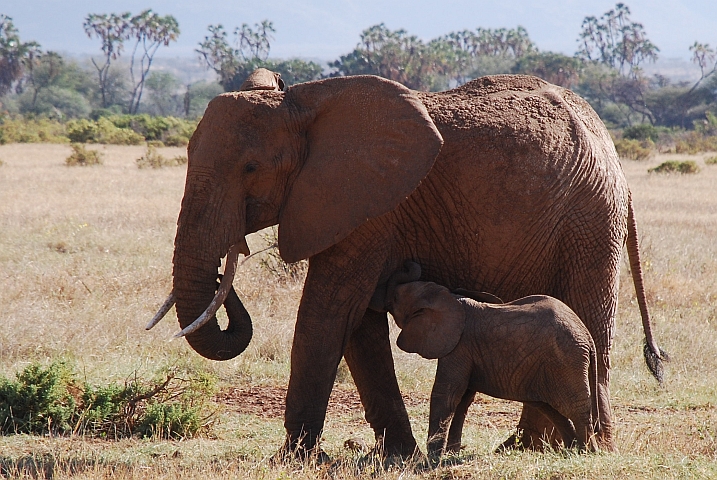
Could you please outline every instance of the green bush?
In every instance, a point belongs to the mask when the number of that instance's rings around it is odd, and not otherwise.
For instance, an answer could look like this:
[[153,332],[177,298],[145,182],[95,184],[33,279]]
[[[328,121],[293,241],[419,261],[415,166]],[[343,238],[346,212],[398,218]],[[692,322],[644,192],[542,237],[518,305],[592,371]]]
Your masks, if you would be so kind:
[[143,437],[166,438],[181,438],[192,437],[195,433],[201,429],[203,423],[206,419],[201,418],[198,407],[187,406],[177,403],[168,404],[156,403],[148,406],[148,407],[137,427],[137,433]]
[[189,161],[186,156],[179,155],[169,159],[163,156],[157,152],[154,142],[149,142],[147,148],[147,152],[141,157],[136,160],[137,167],[141,169],[148,168],[154,168],[154,169],[171,166],[180,166],[185,164]]
[[45,118],[27,119],[20,117],[14,118],[8,117],[0,118],[0,144],[21,143],[67,143],[67,139],[65,135],[65,126],[58,121]]
[[641,124],[628,127],[623,130],[623,138],[628,139],[643,141],[649,140],[653,142],[657,142],[659,136],[659,132],[657,128],[650,124]]
[[145,114],[138,115],[118,115],[103,117],[113,123],[117,128],[130,129],[143,136],[146,141],[161,141],[164,145],[171,146],[183,146],[187,144],[197,125],[197,121],[184,120],[169,116],[165,117],[159,116],[152,116]]
[[16,376],[16,382],[0,377],[0,429],[0,433],[63,433],[71,430],[73,417],[77,407],[77,400],[70,392],[79,391],[72,374],[72,370],[63,362],[57,362],[44,369],[39,364],[31,364]]
[[93,142],[97,136],[97,125],[93,120],[79,119],[68,122],[67,127],[67,135],[70,141],[74,143],[84,143]]
[[655,146],[652,140],[621,139],[614,141],[616,150],[620,158],[636,160],[645,160],[651,157],[655,152]]
[[675,153],[682,154],[697,154],[703,152],[713,151],[717,150],[717,136],[711,135],[707,135],[698,131],[687,131],[676,135],[675,144]]
[[27,90],[19,99],[19,112],[25,114],[30,113],[38,115],[44,115],[49,117],[61,119],[65,118],[80,118],[85,117],[90,114],[91,109],[89,100],[79,92],[70,89],[62,88],[57,86],[54,86],[41,90],[33,102],[33,92]]
[[664,162],[658,166],[648,170],[649,173],[672,173],[691,174],[698,173],[700,169],[699,168],[695,161],[690,160],[686,161],[670,160],[665,162]]
[[68,166],[86,166],[102,164],[102,153],[95,150],[87,150],[84,144],[74,143],[71,146],[73,152],[70,156],[66,158],[65,163]]
[[61,434],[76,433],[101,437],[124,438],[136,435],[169,438],[179,438],[195,436],[211,425],[214,413],[204,414],[208,400],[215,392],[215,378],[206,374],[185,372],[184,379],[175,372],[164,373],[163,379],[146,382],[135,377],[121,385],[115,383],[103,386],[95,386],[79,381],[73,369],[64,362],[59,361],[44,367],[38,364],[32,364],[16,375],[15,381],[0,377],[0,434]]
[[71,142],[78,143],[96,143],[122,145],[136,145],[140,144],[144,141],[144,137],[129,128],[118,127],[107,117],[100,117],[97,121],[83,119],[73,120],[67,123],[67,135]]
[[[705,164],[708,165],[717,165],[717,156],[713,156],[705,159]],[[2,163],[3,162],[0,162],[0,166]]]

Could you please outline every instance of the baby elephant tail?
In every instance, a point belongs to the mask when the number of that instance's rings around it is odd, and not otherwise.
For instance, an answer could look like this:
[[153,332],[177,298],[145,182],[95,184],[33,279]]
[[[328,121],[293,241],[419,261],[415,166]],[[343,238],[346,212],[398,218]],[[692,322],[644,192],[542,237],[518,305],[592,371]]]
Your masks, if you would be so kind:
[[590,362],[588,374],[588,379],[590,384],[592,420],[593,427],[593,431],[596,435],[600,432],[601,426],[599,414],[599,396],[597,378],[597,365],[596,350],[593,344],[590,353]]
[[639,307],[641,313],[643,328],[645,335],[644,355],[648,368],[661,385],[663,379],[663,361],[669,361],[669,355],[662,349],[657,344],[652,332],[650,316],[648,311],[641,267],[636,220],[635,220],[632,200],[630,195],[628,199],[628,225],[627,248],[630,267]]

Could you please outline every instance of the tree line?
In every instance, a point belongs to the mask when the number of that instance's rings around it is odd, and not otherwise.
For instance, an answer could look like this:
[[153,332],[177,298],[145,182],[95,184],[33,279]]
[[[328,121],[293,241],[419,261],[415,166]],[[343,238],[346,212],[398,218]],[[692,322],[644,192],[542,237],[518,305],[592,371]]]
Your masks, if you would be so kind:
[[[588,100],[608,126],[623,127],[638,124],[687,128],[717,113],[717,52],[709,44],[696,42],[689,48],[691,59],[700,69],[700,78],[694,82],[674,82],[664,76],[644,74],[644,64],[658,60],[659,48],[650,41],[642,24],[632,20],[629,6],[620,3],[600,16],[587,16],[582,22],[575,54],[571,56],[538,49],[524,28],[498,29],[481,28],[452,32],[426,42],[402,29],[391,30],[381,23],[363,30],[355,49],[325,65],[299,59],[277,59],[270,56],[275,30],[271,21],[265,20],[252,26],[244,24],[229,31],[221,24],[209,25],[207,35],[197,45],[196,52],[203,65],[217,74],[217,82],[183,86],[169,72],[151,71],[154,56],[158,49],[175,41],[180,33],[178,22],[172,15],[161,16],[148,9],[138,14],[88,14],[83,25],[88,36],[99,41],[102,54],[101,59],[92,58],[93,80],[86,73],[86,68],[53,52],[45,51],[35,42],[22,42],[10,18],[0,14],[0,99],[21,113],[54,114],[75,118],[107,112],[133,114],[142,111],[166,115],[198,116],[210,98],[222,91],[236,90],[254,68],[263,67],[279,72],[287,85],[326,77],[363,74],[380,75],[417,90],[438,91],[461,85],[478,76],[503,73],[531,74],[573,90]],[[121,56],[125,58],[124,71],[116,67]]]

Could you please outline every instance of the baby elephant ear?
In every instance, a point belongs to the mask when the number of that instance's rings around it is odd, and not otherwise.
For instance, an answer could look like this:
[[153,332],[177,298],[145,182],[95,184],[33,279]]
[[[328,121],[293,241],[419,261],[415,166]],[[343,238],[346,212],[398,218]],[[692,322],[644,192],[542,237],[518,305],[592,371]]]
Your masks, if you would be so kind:
[[462,335],[466,320],[466,315],[463,305],[452,295],[448,289],[431,282],[416,282],[409,284],[401,285],[396,288],[395,305],[405,305],[404,294],[412,297],[412,308],[405,313],[403,320],[403,329],[397,340],[397,346],[408,353],[417,353],[423,357],[429,359],[441,358],[450,353],[457,345]]

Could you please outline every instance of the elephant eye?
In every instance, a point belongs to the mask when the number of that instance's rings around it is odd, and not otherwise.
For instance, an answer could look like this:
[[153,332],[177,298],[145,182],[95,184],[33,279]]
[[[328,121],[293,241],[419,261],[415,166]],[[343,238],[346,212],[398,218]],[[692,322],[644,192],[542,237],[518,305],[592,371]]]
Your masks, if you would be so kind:
[[410,319],[416,318],[424,315],[427,311],[427,309],[425,308],[420,308],[412,313]]
[[244,172],[248,174],[253,173],[257,170],[258,166],[256,164],[250,163],[244,166]]

